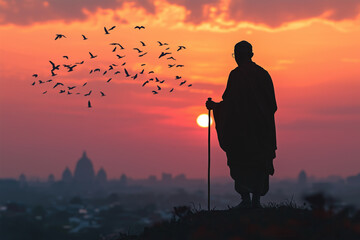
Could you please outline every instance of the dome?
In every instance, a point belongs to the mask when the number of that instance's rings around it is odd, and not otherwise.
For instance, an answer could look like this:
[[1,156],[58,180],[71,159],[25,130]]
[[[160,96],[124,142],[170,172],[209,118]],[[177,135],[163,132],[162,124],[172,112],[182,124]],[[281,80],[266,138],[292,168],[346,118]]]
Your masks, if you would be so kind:
[[63,171],[62,176],[62,181],[67,182],[71,182],[72,178],[72,174],[69,168],[67,166],[66,169]]
[[85,150],[83,154],[83,155],[79,160],[77,163],[74,174],[74,178],[75,182],[79,183],[83,183],[90,184],[94,181],[95,175],[92,162],[91,161],[87,156]]
[[101,183],[105,183],[107,180],[107,175],[104,169],[102,168],[101,167],[97,174],[96,178],[97,182]]

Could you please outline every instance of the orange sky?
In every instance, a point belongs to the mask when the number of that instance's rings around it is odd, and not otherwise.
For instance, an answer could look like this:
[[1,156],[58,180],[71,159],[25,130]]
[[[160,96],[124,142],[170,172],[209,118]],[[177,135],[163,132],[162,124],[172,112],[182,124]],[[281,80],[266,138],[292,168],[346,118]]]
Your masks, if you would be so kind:
[[[176,0],[162,1],[141,0],[131,1],[63,1],[0,1],[0,177],[16,177],[21,173],[31,176],[45,177],[52,172],[58,179],[66,165],[73,169],[83,150],[87,151],[97,170],[102,166],[106,169],[110,178],[117,178],[123,173],[138,178],[154,174],[160,176],[161,172],[185,173],[190,177],[206,177],[207,165],[207,130],[197,126],[196,119],[199,114],[206,113],[204,103],[208,96],[219,102],[229,73],[236,65],[231,55],[235,43],[244,39],[253,44],[255,62],[268,70],[273,79],[279,109],[276,115],[278,149],[275,161],[276,177],[295,177],[303,168],[311,175],[322,177],[335,174],[345,176],[360,172],[358,141],[360,134],[360,48],[358,42],[360,35],[360,9],[357,1],[298,1],[275,0],[269,6],[269,1],[233,1],[229,0],[195,1]],[[141,63],[146,63],[146,71],[154,70],[156,75],[165,81],[157,96],[150,93],[157,88],[155,83],[140,87],[149,76],[140,76],[135,80],[123,77],[123,67],[118,67],[122,73],[106,84],[108,76],[89,74],[89,70],[98,67],[104,70],[112,63],[121,64],[112,51],[111,42],[120,42],[127,49],[115,53],[126,56],[126,66],[131,74],[142,70]],[[94,90],[90,98],[79,95],[64,95],[52,88],[53,83],[30,85],[35,79],[49,80],[49,60],[61,64],[86,60],[70,74],[63,70],[52,80],[80,86],[87,81],[87,86],[81,89],[81,94]],[[213,127],[212,132],[212,176],[228,176],[225,154],[219,148]],[[177,64],[185,64],[184,68],[167,68],[169,60],[157,58],[161,51],[157,40],[169,43]],[[133,47],[144,48],[149,53],[139,60]],[[180,80],[173,79],[178,74],[193,87],[178,86]],[[105,35],[103,27],[117,26],[109,35]],[[56,33],[63,33],[67,38],[54,41]],[[137,25],[144,25],[147,29],[138,31],[132,28]],[[89,51],[99,55],[96,59],[89,59]],[[187,49],[177,52],[177,45],[185,45]],[[87,109],[88,98],[93,103],[93,109]],[[89,39],[83,42],[81,34],[85,34]],[[147,47],[141,47],[140,39],[146,43]],[[101,98],[99,91],[105,92],[107,96]],[[40,74],[38,79],[31,77],[35,73]],[[69,55],[69,60],[63,59],[62,55]],[[174,92],[167,91],[174,87]]]

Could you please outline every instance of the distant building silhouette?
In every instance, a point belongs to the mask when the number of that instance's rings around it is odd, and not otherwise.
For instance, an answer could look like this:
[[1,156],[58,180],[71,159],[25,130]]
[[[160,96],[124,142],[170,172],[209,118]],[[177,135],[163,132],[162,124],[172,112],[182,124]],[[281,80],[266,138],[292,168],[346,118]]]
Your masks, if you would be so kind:
[[168,173],[162,173],[162,181],[167,182],[172,181],[172,174]]
[[48,177],[48,181],[47,179],[48,183],[50,183],[51,184],[55,182],[55,176],[52,174],[51,173]]
[[179,182],[187,181],[186,180],[186,175],[184,174],[180,174],[174,177],[174,181]]
[[26,174],[21,174],[19,177],[19,182],[21,187],[27,186],[27,179],[25,175]]
[[154,175],[150,175],[148,178],[148,182],[153,183],[155,183],[157,181],[157,177]]
[[352,184],[360,184],[360,172],[358,175],[352,176],[347,177],[347,183]]
[[306,186],[307,184],[307,175],[305,171],[303,170],[301,171],[300,172],[298,176],[298,184],[302,186]]
[[96,176],[96,182],[100,184],[105,184],[107,181],[107,175],[104,169],[101,167]]
[[69,168],[67,166],[66,168],[63,172],[62,175],[62,181],[68,183],[70,183],[73,179],[72,173],[71,172]]
[[74,176],[74,181],[75,183],[86,184],[91,184],[93,183],[95,179],[95,175],[93,165],[91,161],[87,156],[86,151],[84,151],[82,156],[78,161],[75,169]]
[[127,183],[127,179],[128,180],[126,175],[124,174],[122,174],[120,178],[120,183],[125,184]]

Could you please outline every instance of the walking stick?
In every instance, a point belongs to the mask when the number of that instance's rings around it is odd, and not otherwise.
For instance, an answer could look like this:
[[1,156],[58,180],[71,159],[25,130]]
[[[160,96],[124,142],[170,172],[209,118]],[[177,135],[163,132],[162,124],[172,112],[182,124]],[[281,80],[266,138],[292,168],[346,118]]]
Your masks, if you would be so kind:
[[[211,116],[211,109],[209,109],[208,112],[208,211],[210,211],[210,132]],[[212,99],[213,98],[208,98],[208,101],[211,101]]]

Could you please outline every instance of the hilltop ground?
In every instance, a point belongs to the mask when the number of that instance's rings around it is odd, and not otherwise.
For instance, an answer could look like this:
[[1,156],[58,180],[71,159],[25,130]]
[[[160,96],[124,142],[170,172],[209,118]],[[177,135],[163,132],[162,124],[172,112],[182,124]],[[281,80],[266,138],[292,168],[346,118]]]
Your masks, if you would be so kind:
[[309,203],[308,207],[300,207],[289,204],[278,206],[273,205],[267,206],[261,209],[223,210],[202,211],[192,210],[188,206],[174,208],[174,215],[172,220],[156,223],[152,226],[145,229],[143,233],[138,236],[131,236],[122,234],[105,237],[106,240],[133,240],[137,239],[178,240],[194,239],[195,240],[210,240],[214,239],[229,240],[241,240],[254,239],[258,240],[289,239],[301,239],[351,240],[360,239],[360,212],[349,207],[337,210],[331,206],[326,206],[325,201],[320,195],[307,199]]

